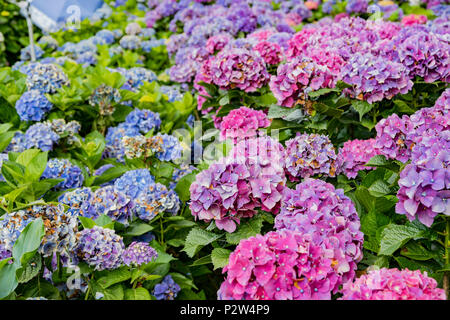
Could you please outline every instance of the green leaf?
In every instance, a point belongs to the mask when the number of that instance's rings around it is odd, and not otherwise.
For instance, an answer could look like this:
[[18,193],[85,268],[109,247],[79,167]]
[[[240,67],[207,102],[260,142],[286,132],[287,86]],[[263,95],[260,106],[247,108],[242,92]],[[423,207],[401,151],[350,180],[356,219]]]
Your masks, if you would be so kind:
[[178,273],[170,273],[170,274],[175,282],[179,285],[181,289],[190,289],[192,288],[197,289],[197,288],[194,283],[193,280],[188,278],[182,274]]
[[15,132],[13,131],[8,131],[10,132],[5,132],[0,134],[0,152],[2,152],[7,148],[15,134]]
[[211,255],[207,255],[205,256],[200,258],[194,261],[190,266],[197,266],[204,265],[212,263]]
[[367,102],[365,101],[356,100],[352,101],[352,106],[355,111],[358,112],[360,119],[361,122],[363,116],[371,110],[372,110],[373,106],[374,105],[370,104]]
[[261,233],[262,223],[263,225],[263,219],[259,216],[257,216],[241,224],[235,232],[231,233],[227,233],[226,236],[227,242],[231,244],[238,244],[242,239],[246,239]]
[[[24,165],[26,167],[25,174],[27,181],[39,181],[40,177],[41,177],[46,167],[48,158],[48,152],[40,152],[34,156],[29,162],[28,164]],[[19,156],[18,161],[20,157],[21,156]]]
[[104,214],[102,214],[96,219],[95,220],[95,224],[101,227],[106,228],[113,229],[114,225],[114,221],[108,216]]
[[313,98],[319,97],[320,96],[325,95],[331,92],[339,92],[339,90],[334,88],[322,88],[315,91],[310,92],[308,93],[308,97]]
[[18,277],[18,282],[21,283],[25,283],[29,281],[35,277],[37,275],[38,275],[42,267],[42,262],[41,258],[39,254],[35,254],[33,258],[26,264],[24,268],[23,267],[20,274]]
[[6,262],[2,261],[1,263],[0,261],[0,299],[6,297],[12,293],[16,288],[18,284],[17,277],[16,279],[16,274],[17,266],[14,264],[10,264]]
[[44,224],[41,218],[38,218],[28,224],[19,236],[13,247],[12,255],[16,264],[21,264],[22,266],[28,263],[29,261],[34,255],[40,246],[42,240],[45,234]]
[[182,251],[186,252],[187,255],[192,258],[202,247],[207,245],[221,237],[221,235],[206,231],[202,229],[198,228],[193,228],[189,233],[186,238],[185,245],[184,249]]
[[153,230],[155,228],[150,225],[146,223],[137,221],[135,222],[133,222],[126,231],[124,235],[125,236],[139,236],[144,234],[148,232]]
[[407,225],[403,225],[389,224],[382,230],[381,236],[380,249],[378,253],[380,255],[391,255],[408,241],[414,238],[420,237],[423,232],[422,230],[411,224]]
[[103,300],[123,300],[124,298],[124,291],[122,285],[119,284],[117,285],[107,289],[102,292],[104,295]]
[[138,287],[140,288],[132,289],[126,289],[125,292],[124,297],[125,295],[125,300],[152,300],[151,297],[151,296],[147,289],[146,289],[142,287]]
[[131,278],[131,273],[128,269],[128,267],[123,267],[118,269],[107,271],[106,275],[98,279],[97,282],[103,289],[107,289],[115,284],[125,281]]
[[91,218],[80,216],[78,216],[79,219],[82,225],[85,229],[91,229],[97,224]]
[[189,190],[191,185],[195,180],[195,178],[198,173],[199,172],[193,172],[181,178],[179,182],[177,184],[175,188],[175,191],[178,195],[181,201],[185,202],[189,200],[190,198],[190,192]]
[[432,259],[434,257],[434,253],[426,249],[421,245],[415,241],[410,241],[401,249],[400,254],[411,259],[416,260],[424,261]]
[[211,259],[214,267],[214,269],[222,268],[224,267],[228,264],[229,256],[231,253],[231,251],[226,249],[220,248],[216,248],[212,251],[211,255]]
[[373,196],[378,198],[390,193],[391,192],[390,188],[388,184],[382,180],[376,180],[368,189],[369,193]]

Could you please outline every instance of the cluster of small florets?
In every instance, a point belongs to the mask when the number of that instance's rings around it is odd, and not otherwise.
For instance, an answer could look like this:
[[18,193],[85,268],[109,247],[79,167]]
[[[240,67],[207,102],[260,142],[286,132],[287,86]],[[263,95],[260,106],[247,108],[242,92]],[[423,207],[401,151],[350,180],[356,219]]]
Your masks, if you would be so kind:
[[79,216],[95,219],[99,216],[92,204],[92,200],[94,199],[94,194],[90,188],[77,188],[77,189],[65,193],[59,197],[58,201],[63,204],[69,206],[68,212],[73,212],[74,215]]
[[146,264],[150,262],[158,257],[157,251],[148,245],[150,244],[143,242],[132,242],[125,250],[122,255],[122,260],[125,265],[130,266],[140,266]]
[[95,211],[99,215],[105,214],[113,220],[123,224],[127,226],[131,219],[135,205],[132,199],[128,196],[122,192],[117,190],[112,186],[105,186],[95,191],[93,197],[92,201],[92,205]]
[[219,34],[211,36],[206,42],[206,48],[210,54],[213,54],[220,51],[233,39],[231,35],[227,33],[221,33],[223,34]]
[[73,164],[67,159],[59,159],[55,158],[48,161],[47,166],[42,175],[42,178],[47,179],[64,179],[55,186],[55,189],[62,190],[81,187],[84,181],[84,177],[81,169],[77,166]]
[[114,230],[100,227],[95,225],[92,229],[85,229],[77,233],[77,246],[75,250],[76,255],[80,260],[84,261],[97,270],[100,271],[107,269],[117,269],[122,263],[122,258],[125,248],[122,238],[116,234]]
[[37,89],[41,92],[46,93],[54,93],[61,87],[70,85],[69,79],[65,73],[57,66],[53,64],[48,64],[34,63],[28,71],[26,83],[29,90]]
[[154,178],[147,169],[138,169],[136,170],[132,170],[128,171],[119,178],[114,182],[114,186],[115,190],[122,192],[128,196],[132,198],[136,198],[139,194],[146,190],[150,185],[154,184]]
[[134,201],[135,203],[135,211],[137,216],[142,220],[146,221],[150,221],[158,215],[164,212],[175,214],[179,211],[180,207],[180,201],[177,195],[173,190],[169,190],[166,186],[159,183],[153,183],[148,186],[145,190],[138,194]]
[[19,116],[22,121],[41,121],[44,117],[47,112],[51,110],[53,106],[51,102],[46,98],[44,94],[37,90],[31,90],[24,93],[16,103],[15,107],[17,112]]
[[197,218],[208,222],[213,220],[218,228],[230,232],[234,231],[241,218],[253,217],[257,212],[255,208],[261,208],[266,211],[274,213],[278,212],[285,182],[285,178],[283,170],[283,148],[279,143],[267,137],[262,137],[241,141],[231,150],[230,155],[221,162],[212,164],[208,169],[198,174],[195,182],[190,186],[191,198],[190,208],[193,215]]
[[338,165],[338,169],[339,173],[345,174],[348,178],[353,179],[357,176],[359,171],[364,170],[372,170],[376,168],[372,167],[364,166],[371,158],[379,154],[379,149],[374,148],[375,139],[360,140],[356,139],[354,140],[350,140],[345,142],[342,148],[340,148],[337,157]]
[[164,85],[160,87],[160,92],[165,95],[167,96],[169,102],[182,101],[183,97],[184,97],[184,93],[181,91],[179,86],[174,86],[176,85],[170,86]]
[[407,269],[402,270],[382,268],[378,270],[372,270],[358,278],[353,282],[348,282],[344,284],[342,291],[343,295],[342,300],[446,300],[445,291],[437,287],[436,280],[428,276],[426,271],[422,274],[420,270],[411,271]]
[[138,90],[145,82],[154,82],[157,78],[156,74],[152,71],[145,68],[139,67],[135,67],[128,69],[118,68],[117,71],[122,74],[126,78],[126,82],[122,88],[127,90],[134,91]]
[[302,234],[309,234],[314,244],[320,246],[327,240],[334,246],[334,254],[333,267],[340,278],[335,289],[342,283],[354,278],[358,263],[362,258],[363,235],[360,229],[360,221],[353,203],[344,193],[343,189],[335,189],[333,185],[317,179],[306,179],[305,181],[297,185],[295,190],[284,188],[281,212],[275,217],[275,228],[279,230],[286,229],[300,232]]
[[[11,258],[12,256],[12,252],[10,250],[6,249],[4,245],[2,244],[0,244],[0,261],[5,260],[3,259]],[[14,262],[11,260],[7,263],[11,264]]]
[[112,158],[116,158],[122,162],[124,157],[125,152],[124,147],[122,141],[124,137],[134,137],[139,135],[139,131],[136,130],[136,128],[127,126],[123,123],[116,127],[110,127],[107,132],[105,139],[106,141],[105,152],[105,156]]
[[73,212],[64,212],[63,205],[40,205],[31,207],[26,209],[4,214],[0,223],[0,242],[6,250],[12,251],[13,245],[21,233],[29,223],[39,218],[43,220],[45,230],[45,234],[38,250],[44,257],[48,257],[52,255],[56,252],[66,255],[70,254],[75,245],[75,234],[78,228],[78,222],[77,215]]
[[223,270],[227,275],[218,292],[218,298],[224,300],[331,300],[331,293],[338,283],[339,278],[333,267],[333,245],[326,240],[322,247],[315,245],[310,235],[303,235],[297,232],[288,230],[283,230],[276,232],[270,232],[263,236],[259,235],[241,241],[234,251],[230,255],[228,264]]
[[255,45],[254,50],[256,50],[261,56],[264,60],[266,64],[271,65],[276,65],[280,63],[283,59],[283,53],[281,48],[278,44],[269,42],[267,41],[262,41]]
[[161,120],[159,114],[146,109],[136,109],[127,115],[124,126],[128,127],[132,127],[138,131],[144,134],[148,133],[151,130],[157,130],[161,124]]
[[119,43],[120,43],[120,45],[123,49],[134,50],[135,50],[141,47],[141,38],[135,35],[126,35],[122,37]]
[[102,84],[96,89],[89,99],[89,104],[93,106],[98,106],[100,115],[104,116],[108,116],[113,114],[115,109],[113,104],[121,101],[121,96],[120,92],[116,89],[106,85]]
[[191,165],[190,165],[184,164],[186,165],[181,165],[180,168],[175,168],[173,172],[172,179],[169,185],[170,190],[171,189],[174,189],[179,181],[185,176],[195,171],[197,168]]
[[170,275],[166,275],[161,283],[156,284],[153,291],[153,295],[155,296],[157,300],[174,300],[181,289],[180,287],[173,279]]
[[124,151],[125,156],[130,159],[137,158],[149,158],[155,155],[155,154],[163,151],[163,139],[159,136],[155,136],[147,138],[141,135],[137,135],[133,137],[125,136],[122,140]]
[[248,50],[236,48],[235,49],[223,50],[211,61],[210,70],[211,79],[214,84],[225,90],[238,88],[246,92],[252,92],[263,86],[269,79],[269,75],[267,72],[264,61],[260,56]]
[[232,139],[235,143],[238,141],[243,139],[257,136],[257,130],[261,128],[265,128],[269,126],[271,122],[267,117],[267,115],[262,111],[255,110],[247,107],[241,107],[241,108],[232,110],[229,114],[222,119],[219,124],[220,136],[221,140]]
[[51,151],[53,147],[60,139],[59,135],[55,133],[49,125],[45,123],[36,123],[28,128],[25,134],[18,132],[12,140],[9,149],[16,152],[22,152],[27,149],[36,148],[40,149],[43,151]]
[[64,138],[64,140],[68,145],[72,145],[80,142],[80,138],[77,136],[81,128],[80,122],[74,120],[67,122],[63,119],[54,119],[44,122],[48,127],[58,135],[59,135],[61,139]]
[[285,161],[286,165],[286,172],[292,181],[296,181],[300,178],[303,178],[321,174],[333,177],[336,175],[337,167],[337,158],[334,147],[330,140],[327,136],[315,134],[308,134],[299,134],[294,138],[286,141],[286,157]]

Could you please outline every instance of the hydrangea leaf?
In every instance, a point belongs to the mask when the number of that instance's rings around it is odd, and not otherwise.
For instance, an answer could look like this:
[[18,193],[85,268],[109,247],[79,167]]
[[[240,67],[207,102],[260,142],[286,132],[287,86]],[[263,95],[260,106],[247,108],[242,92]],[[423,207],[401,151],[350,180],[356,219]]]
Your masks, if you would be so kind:
[[222,268],[226,266],[228,264],[229,256],[231,253],[231,251],[226,249],[220,248],[216,248],[212,251],[211,255],[211,259],[214,266],[214,269]]

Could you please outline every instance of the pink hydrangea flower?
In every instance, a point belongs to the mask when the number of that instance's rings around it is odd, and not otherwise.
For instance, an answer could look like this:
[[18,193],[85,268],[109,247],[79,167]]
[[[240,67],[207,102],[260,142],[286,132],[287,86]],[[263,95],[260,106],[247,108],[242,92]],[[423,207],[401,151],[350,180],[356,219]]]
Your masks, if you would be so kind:
[[246,138],[255,137],[259,128],[265,128],[269,126],[271,122],[263,111],[256,110],[246,107],[241,107],[241,108],[232,110],[229,114],[222,119],[217,127],[220,131],[220,137],[222,140],[231,139],[236,143],[238,141]]
[[254,48],[261,56],[264,60],[266,64],[271,65],[275,65],[279,64],[282,60],[283,59],[283,55],[281,47],[277,44],[266,41],[262,41],[257,44]]
[[320,246],[327,240],[334,245],[334,254],[336,258],[333,267],[340,278],[335,289],[341,284],[354,278],[358,263],[362,258],[363,234],[360,230],[360,221],[353,202],[345,195],[343,189],[335,189],[333,185],[317,179],[306,179],[305,181],[297,185],[295,190],[284,188],[281,212],[275,217],[275,226],[277,230],[287,229],[310,235],[313,243]]
[[338,169],[339,173],[345,174],[348,178],[353,179],[357,176],[359,171],[364,170],[372,170],[376,168],[364,166],[370,159],[376,155],[380,154],[379,149],[374,148],[375,139],[361,140],[356,139],[354,140],[350,140],[345,142],[342,148],[339,149],[337,160],[338,160]]
[[206,44],[206,48],[209,53],[213,54],[221,50],[233,39],[231,35],[227,33],[222,33],[220,34],[214,35],[207,40]]
[[354,281],[345,283],[342,290],[343,295],[342,300],[445,300],[446,296],[444,290],[437,287],[437,281],[428,276],[426,271],[422,274],[419,270],[414,271],[382,268],[378,270],[372,270]]
[[260,29],[255,31],[248,35],[249,38],[255,38],[259,41],[263,41],[267,40],[270,36],[277,32],[275,29],[267,28],[269,29]]
[[218,292],[218,298],[222,300],[331,300],[331,293],[335,288],[339,278],[333,267],[335,263],[333,245],[326,240],[323,246],[316,246],[310,236],[288,230],[283,230],[276,232],[270,232],[263,236],[259,235],[241,241],[229,258],[229,263],[223,270],[227,275]]
[[402,25],[407,26],[409,26],[417,24],[425,24],[427,21],[427,17],[424,15],[409,14],[409,15],[404,16],[401,21]]

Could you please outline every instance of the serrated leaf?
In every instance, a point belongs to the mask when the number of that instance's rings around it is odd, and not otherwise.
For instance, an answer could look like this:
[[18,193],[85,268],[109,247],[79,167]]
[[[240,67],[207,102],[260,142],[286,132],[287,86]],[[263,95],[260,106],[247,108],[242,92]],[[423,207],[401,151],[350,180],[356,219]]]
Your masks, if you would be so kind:
[[361,121],[363,116],[371,110],[372,110],[373,106],[374,105],[370,104],[367,102],[366,101],[354,100],[351,105],[352,105],[353,109],[359,114],[360,120]]
[[369,193],[373,196],[378,198],[390,193],[391,192],[390,188],[388,184],[382,180],[376,180],[368,189]]
[[151,231],[154,229],[152,226],[146,223],[137,221],[131,224],[125,233],[124,236],[139,236]]
[[126,289],[124,294],[125,300],[152,300],[151,297],[151,296],[147,289],[146,289],[142,287],[139,287],[135,289]]
[[106,275],[101,277],[97,280],[97,284],[103,289],[106,289],[113,285],[127,280],[131,278],[131,274],[128,268],[129,267],[124,267],[117,269],[108,271]]
[[231,244],[238,244],[242,239],[246,239],[255,235],[260,234],[263,222],[262,218],[257,216],[241,224],[235,232],[231,233],[227,233],[226,236],[227,242]]
[[21,283],[25,283],[29,281],[35,277],[37,275],[38,275],[42,267],[42,262],[41,258],[39,254],[35,254],[34,256],[22,269],[19,276],[18,277],[18,282]]
[[201,248],[220,238],[222,235],[217,234],[210,232],[204,230],[199,228],[193,228],[189,233],[186,238],[185,245],[184,249],[182,251],[186,252],[187,255],[192,258]]
[[231,251],[223,248],[216,248],[212,251],[211,255],[211,259],[214,267],[214,269],[222,268],[226,266],[228,264],[229,256],[231,253]]
[[391,255],[408,241],[414,238],[420,237],[423,231],[412,225],[404,225],[388,224],[383,230],[381,234],[380,249],[378,253],[380,255]]

